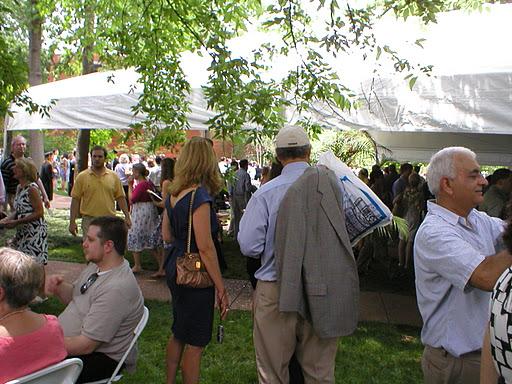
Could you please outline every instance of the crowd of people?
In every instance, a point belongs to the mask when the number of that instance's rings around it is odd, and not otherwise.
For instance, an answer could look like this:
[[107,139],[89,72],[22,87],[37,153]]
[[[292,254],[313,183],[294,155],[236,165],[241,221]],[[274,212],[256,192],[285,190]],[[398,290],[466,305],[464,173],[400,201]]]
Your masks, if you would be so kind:
[[[373,234],[362,240],[357,261],[346,230],[342,187],[334,172],[323,166],[310,166],[311,144],[307,134],[301,127],[284,126],[275,137],[275,162],[263,167],[247,160],[217,159],[210,139],[195,136],[184,144],[176,161],[169,158],[121,155],[108,165],[106,149],[97,145],[90,150],[90,167],[69,180],[71,157],[57,160],[54,152],[48,153],[39,173],[31,159],[25,157],[26,141],[21,135],[13,138],[11,156],[3,160],[0,194],[6,216],[0,220],[0,226],[17,229],[14,239],[0,250],[0,384],[57,362],[68,356],[79,357],[85,363],[78,383],[110,377],[130,343],[132,332],[142,317],[144,300],[134,275],[142,271],[141,252],[151,250],[159,266],[153,277],[164,277],[172,296],[172,333],[166,349],[167,383],[174,383],[180,370],[185,383],[199,383],[203,351],[212,339],[214,308],[218,306],[222,320],[228,315],[230,301],[221,273],[225,266],[220,242],[222,229],[217,213],[219,207],[231,207],[231,231],[247,261],[247,269],[253,287],[254,343],[259,383],[333,383],[338,339],[355,331],[359,310],[359,273],[379,247],[379,238]],[[407,221],[408,235],[397,238],[399,267],[415,271],[418,306],[423,320],[421,338],[425,347],[421,363],[425,383],[512,383],[511,332],[512,227],[507,225],[512,174],[507,168],[498,169],[487,179],[483,177],[475,154],[465,147],[448,147],[434,154],[424,176],[419,168],[407,163],[379,167],[359,170],[358,175],[393,212]],[[58,275],[46,276],[44,267],[48,259],[47,229],[43,210],[51,201],[55,178],[65,176],[60,188],[71,186],[69,233],[82,236],[82,248],[88,265],[73,283]],[[179,264],[191,254],[199,255],[197,270],[208,275],[210,283],[202,288],[180,283]],[[67,307],[57,318],[32,312],[29,306],[37,297],[55,296]],[[135,349],[127,358],[124,369],[133,370],[136,361]],[[127,251],[133,253],[133,266],[124,258]],[[55,173],[55,163],[62,167]]]

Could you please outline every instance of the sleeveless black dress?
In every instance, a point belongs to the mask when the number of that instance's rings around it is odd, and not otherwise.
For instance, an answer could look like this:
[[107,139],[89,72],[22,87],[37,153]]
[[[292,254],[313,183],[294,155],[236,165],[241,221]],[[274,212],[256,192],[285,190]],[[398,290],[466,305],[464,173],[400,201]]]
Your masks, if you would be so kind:
[[[178,201],[173,209],[170,205],[170,197],[166,202],[166,209],[171,225],[172,234],[174,240],[169,251],[165,267],[167,284],[171,292],[173,318],[172,331],[175,338],[186,344],[200,347],[204,347],[210,342],[212,334],[215,296],[214,287],[198,289],[185,287],[176,284],[176,258],[182,256],[186,250],[189,208],[192,192],[189,192]],[[193,212],[204,203],[210,204],[210,220],[213,240],[215,239],[219,229],[213,205],[213,199],[203,187],[199,187],[196,191],[193,204]],[[198,252],[192,229],[191,252]]]

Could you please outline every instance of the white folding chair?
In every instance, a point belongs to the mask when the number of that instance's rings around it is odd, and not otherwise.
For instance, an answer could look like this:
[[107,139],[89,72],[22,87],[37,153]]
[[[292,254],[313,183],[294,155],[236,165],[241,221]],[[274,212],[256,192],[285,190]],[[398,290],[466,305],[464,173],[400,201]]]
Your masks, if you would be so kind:
[[70,358],[25,376],[7,382],[6,384],[19,384],[23,383],[36,384],[74,384],[79,376],[83,366],[82,360],[78,358]]
[[118,374],[127,357],[130,352],[133,348],[137,340],[144,329],[147,323],[149,316],[149,312],[148,308],[144,306],[143,316],[136,327],[133,332],[134,336],[128,348],[120,360],[115,370],[110,378],[87,383],[85,384],[108,384],[119,381],[122,377],[122,374]]

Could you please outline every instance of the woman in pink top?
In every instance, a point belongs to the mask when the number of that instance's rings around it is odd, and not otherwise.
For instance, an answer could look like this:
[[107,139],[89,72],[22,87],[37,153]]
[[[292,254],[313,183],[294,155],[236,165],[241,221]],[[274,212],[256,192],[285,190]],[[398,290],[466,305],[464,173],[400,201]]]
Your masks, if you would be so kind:
[[141,260],[141,252],[145,249],[151,249],[157,261],[159,268],[154,277],[164,274],[163,265],[163,256],[157,252],[158,244],[156,240],[154,234],[159,223],[159,218],[157,209],[153,203],[148,190],[155,191],[155,187],[152,182],[147,179],[149,173],[146,168],[141,162],[133,165],[132,171],[133,173],[129,180],[129,194],[132,225],[128,232],[127,249],[132,252],[134,260],[133,272],[137,273],[142,271]]
[[0,384],[31,373],[61,361],[67,356],[62,329],[54,316],[33,313],[27,306],[35,297],[44,281],[44,275],[42,267],[31,257],[21,252],[6,248],[0,248]]

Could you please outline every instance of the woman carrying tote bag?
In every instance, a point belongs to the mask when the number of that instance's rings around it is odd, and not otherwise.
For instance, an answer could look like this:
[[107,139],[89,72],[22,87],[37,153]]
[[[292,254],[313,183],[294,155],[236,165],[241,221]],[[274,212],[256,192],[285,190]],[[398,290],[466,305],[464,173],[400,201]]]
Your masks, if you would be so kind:
[[[166,200],[166,211],[163,218],[162,231],[163,240],[168,243],[172,243],[165,265],[167,283],[171,291],[173,316],[172,334],[167,347],[167,383],[174,383],[179,366],[182,366],[183,383],[199,383],[201,357],[205,346],[211,341],[215,296],[223,319],[227,314],[229,302],[222,278],[213,240],[219,229],[213,205],[213,198],[221,189],[222,183],[211,141],[200,137],[193,137],[185,144],[175,165],[175,177],[170,189],[170,196]],[[189,216],[192,220],[190,243],[190,252],[199,254],[201,263],[213,282],[213,286],[205,288],[195,288],[176,284],[176,263],[187,251]]]

